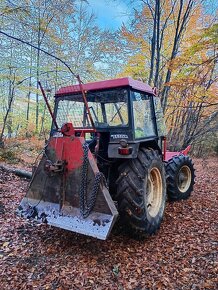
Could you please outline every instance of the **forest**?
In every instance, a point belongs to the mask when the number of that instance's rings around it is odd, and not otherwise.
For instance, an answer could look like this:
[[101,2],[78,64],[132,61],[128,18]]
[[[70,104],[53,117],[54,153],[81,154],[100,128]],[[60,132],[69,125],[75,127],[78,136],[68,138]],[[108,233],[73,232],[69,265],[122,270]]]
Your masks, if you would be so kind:
[[[0,227],[0,284],[2,290],[75,290],[86,289],[106,290],[205,290],[218,289],[217,238],[218,205],[217,201],[218,185],[218,20],[218,2],[212,0],[0,0]],[[91,98],[106,98],[105,104],[101,99],[102,120],[107,119],[106,112],[107,98],[119,95],[120,99],[109,118],[109,122],[99,122],[99,128],[90,121],[98,115],[90,104],[86,103],[89,93],[80,89],[85,83],[128,77],[148,84],[146,94],[135,88],[128,91],[124,86],[115,95],[112,90],[95,91],[90,93]],[[94,126],[83,131],[66,124],[57,124],[60,120],[54,118],[51,132],[52,119],[40,88],[41,83],[52,112],[55,93],[62,87],[79,84],[79,93],[72,95],[83,99],[77,112],[85,124],[89,122]],[[163,115],[167,128],[166,137],[159,134],[157,123],[155,135],[152,126],[146,128],[148,136],[137,126],[134,117],[138,113],[137,121],[146,120],[154,125],[159,119],[148,113],[157,103],[162,105]],[[73,110],[76,106],[71,95],[67,95],[59,112],[67,106]],[[132,130],[133,143],[125,133],[125,129]],[[108,132],[104,132],[100,126],[106,123]],[[83,138],[86,133],[93,138],[89,140]],[[118,118],[120,129],[115,132]],[[133,116],[133,121],[128,123],[129,116]],[[110,122],[116,125],[108,129]],[[133,106],[127,109],[128,101]],[[63,100],[61,93],[58,102]]]
[[[63,0],[56,2],[49,0],[31,0],[8,1],[1,0],[1,37],[0,41],[1,51],[0,90],[0,141],[3,146],[5,140],[13,137],[24,138],[34,136],[38,137],[46,135],[50,129],[51,119],[45,106],[38,84],[40,79],[52,106],[54,93],[59,88],[76,82],[75,74],[79,74],[83,82],[87,82],[128,76],[141,80],[150,85],[157,88],[165,115],[168,131],[168,140],[172,149],[184,148],[189,144],[193,144],[196,154],[201,154],[205,149],[213,152],[217,150],[217,42],[218,38],[217,9],[216,1],[187,0],[183,1],[174,0],[158,1],[128,1],[131,9],[128,15],[128,20],[116,29],[104,28],[100,27],[88,1],[77,1]],[[117,1],[108,1],[108,5],[113,4]]]

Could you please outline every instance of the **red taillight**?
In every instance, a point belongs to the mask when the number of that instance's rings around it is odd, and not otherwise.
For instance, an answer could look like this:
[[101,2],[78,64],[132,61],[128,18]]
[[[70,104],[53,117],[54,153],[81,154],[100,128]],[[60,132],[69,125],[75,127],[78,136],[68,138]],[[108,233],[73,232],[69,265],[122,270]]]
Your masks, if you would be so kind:
[[118,149],[118,153],[121,155],[130,155],[132,152],[132,147],[123,148],[119,147]]

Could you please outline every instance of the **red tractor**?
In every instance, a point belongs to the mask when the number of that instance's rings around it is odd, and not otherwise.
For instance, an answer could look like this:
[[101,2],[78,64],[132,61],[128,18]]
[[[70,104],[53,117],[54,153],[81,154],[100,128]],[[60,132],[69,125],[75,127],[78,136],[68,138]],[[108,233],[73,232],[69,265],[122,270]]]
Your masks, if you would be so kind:
[[45,147],[42,158],[33,174],[27,194],[23,199],[19,207],[19,212],[22,216],[72,231],[88,235],[102,239],[106,239],[119,215],[124,226],[135,235],[153,234],[159,229],[164,213],[166,198],[166,192],[170,200],[176,200],[185,199],[189,197],[193,189],[195,175],[192,160],[187,156],[188,148],[180,152],[166,152],[165,126],[160,101],[150,86],[130,78],[118,79],[75,85],[62,88],[56,92],[54,115],[51,111],[53,123],[49,140]]

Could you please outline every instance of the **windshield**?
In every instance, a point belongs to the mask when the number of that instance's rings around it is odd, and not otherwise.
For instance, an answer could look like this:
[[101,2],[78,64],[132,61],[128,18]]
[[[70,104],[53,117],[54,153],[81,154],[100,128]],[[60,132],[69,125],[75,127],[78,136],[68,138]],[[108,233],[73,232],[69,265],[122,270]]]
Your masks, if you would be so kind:
[[[96,127],[123,126],[128,126],[128,112],[127,101],[128,93],[126,89],[116,89],[107,91],[92,93],[87,93],[87,99],[89,108],[94,122]],[[64,98],[59,100],[57,109],[57,113],[56,118],[58,126],[62,127],[62,124],[68,122],[72,122],[73,126],[78,128],[91,127],[90,121],[87,114],[85,106],[83,102],[82,94]]]

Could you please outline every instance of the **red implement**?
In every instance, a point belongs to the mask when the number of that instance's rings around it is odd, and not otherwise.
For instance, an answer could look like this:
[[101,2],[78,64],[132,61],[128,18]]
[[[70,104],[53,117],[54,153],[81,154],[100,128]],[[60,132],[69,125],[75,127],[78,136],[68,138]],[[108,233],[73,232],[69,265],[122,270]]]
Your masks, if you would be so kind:
[[118,214],[117,210],[105,184],[104,179],[99,171],[94,158],[88,148],[83,137],[77,137],[73,136],[51,137],[39,166],[34,173],[28,192],[20,204],[19,211],[22,216],[29,218],[33,218],[40,222],[44,222],[68,230],[102,239],[106,239],[110,232]]

